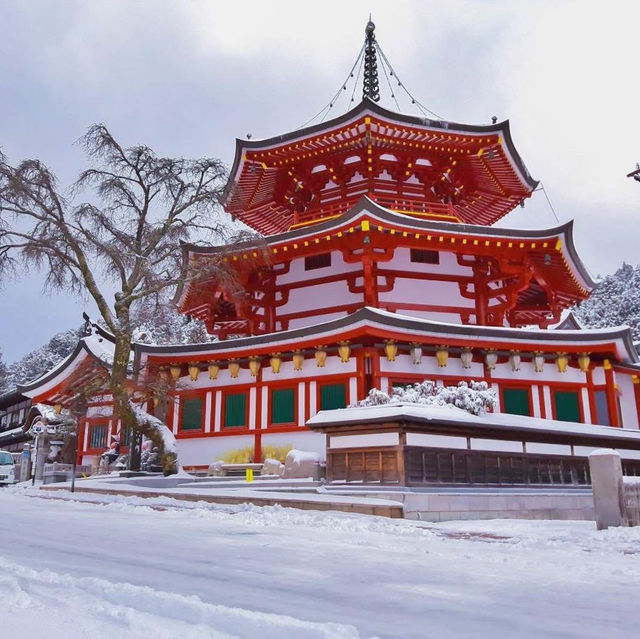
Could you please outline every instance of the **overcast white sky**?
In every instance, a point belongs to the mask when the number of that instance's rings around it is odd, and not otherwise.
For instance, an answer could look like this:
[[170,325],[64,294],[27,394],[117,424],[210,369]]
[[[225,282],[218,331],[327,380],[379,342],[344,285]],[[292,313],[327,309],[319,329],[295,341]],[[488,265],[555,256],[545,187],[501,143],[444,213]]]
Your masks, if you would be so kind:
[[[0,4],[0,147],[13,163],[30,156],[44,160],[67,185],[83,167],[84,158],[73,142],[94,122],[104,122],[124,145],[144,143],[163,154],[181,156],[216,156],[231,162],[235,137],[269,137],[298,127],[323,107],[343,81],[360,48],[369,11],[373,14],[378,40],[406,85],[425,105],[449,121],[487,124],[493,115],[510,120],[515,143],[533,177],[543,181],[561,222],[575,218],[576,245],[592,275],[611,273],[625,260],[636,265],[639,234],[640,184],[624,176],[640,161],[639,1],[418,1],[224,2],[197,0],[57,0],[3,0]],[[0,347],[8,363],[49,339],[55,332],[79,324],[82,309],[94,312],[91,303],[59,294],[42,294],[40,273],[32,273],[16,281],[4,282],[0,295]],[[557,223],[542,194],[536,193],[526,206],[507,216],[503,226],[548,227]]]

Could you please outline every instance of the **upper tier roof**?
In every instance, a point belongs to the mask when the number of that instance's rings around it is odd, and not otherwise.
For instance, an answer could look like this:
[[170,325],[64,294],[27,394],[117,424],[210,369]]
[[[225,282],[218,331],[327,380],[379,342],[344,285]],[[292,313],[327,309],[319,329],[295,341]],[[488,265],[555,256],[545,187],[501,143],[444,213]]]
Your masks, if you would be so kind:
[[364,193],[388,208],[410,215],[484,225],[493,224],[530,195],[538,184],[529,174],[513,144],[508,121],[489,125],[466,125],[392,112],[365,97],[362,102],[343,115],[332,120],[265,140],[236,140],[236,154],[223,201],[226,210],[254,229],[266,235],[285,231],[302,224],[312,223],[346,212]]

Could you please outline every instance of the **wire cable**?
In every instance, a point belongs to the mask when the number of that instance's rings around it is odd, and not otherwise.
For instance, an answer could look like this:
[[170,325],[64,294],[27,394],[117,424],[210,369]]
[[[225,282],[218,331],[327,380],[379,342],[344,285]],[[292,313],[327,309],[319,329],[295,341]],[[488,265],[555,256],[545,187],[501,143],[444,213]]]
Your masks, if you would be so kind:
[[389,68],[392,76],[395,76],[398,82],[398,86],[402,88],[403,90],[411,100],[413,104],[417,105],[424,114],[433,116],[438,119],[442,120],[442,117],[425,106],[412,95],[401,80],[395,70],[390,63],[379,44],[377,42],[377,48],[382,58]]
[[328,104],[315,115],[297,128],[296,131],[307,126],[322,114],[325,113],[325,114],[321,121],[323,121],[326,116],[335,103],[342,91],[345,91],[350,78],[353,77],[353,72],[358,64],[359,61],[364,52],[365,45],[363,44],[357,57],[351,69],[344,82],[340,86],[340,87]]
[[550,199],[546,189],[542,181],[540,181],[540,188],[535,190],[542,190],[545,196],[547,202],[554,216],[557,223],[560,224],[560,220]]
[[[395,103],[399,111],[401,111],[401,108],[396,97],[393,89],[391,83],[390,79],[387,73],[382,55],[381,56],[381,67],[388,84],[390,91],[391,96]],[[382,53],[378,46],[379,53]]]

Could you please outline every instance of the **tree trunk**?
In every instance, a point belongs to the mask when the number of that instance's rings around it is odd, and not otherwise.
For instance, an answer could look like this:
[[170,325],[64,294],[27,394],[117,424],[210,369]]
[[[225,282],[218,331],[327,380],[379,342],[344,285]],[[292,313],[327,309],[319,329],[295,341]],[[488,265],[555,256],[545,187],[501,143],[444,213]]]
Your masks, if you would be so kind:
[[[133,410],[130,401],[134,389],[129,387],[128,380],[129,359],[131,351],[132,339],[129,330],[115,336],[115,347],[113,363],[109,384],[113,399],[114,415],[121,421],[121,429],[131,428],[130,469],[139,469],[140,461],[141,435],[144,435],[153,441],[154,445],[158,447],[165,475],[177,472],[177,459],[175,454],[167,454],[162,435],[152,422],[139,418]],[[128,309],[121,314],[125,317],[118,317],[121,326],[128,326]],[[168,430],[163,419],[163,428]]]

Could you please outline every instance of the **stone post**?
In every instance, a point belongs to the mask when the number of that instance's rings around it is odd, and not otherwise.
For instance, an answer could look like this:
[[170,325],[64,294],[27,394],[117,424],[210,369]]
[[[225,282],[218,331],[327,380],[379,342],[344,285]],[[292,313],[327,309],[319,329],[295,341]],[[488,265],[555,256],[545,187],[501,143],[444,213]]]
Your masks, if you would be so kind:
[[622,468],[619,454],[614,449],[599,449],[589,454],[589,462],[593,495],[596,523],[598,530],[606,529],[610,526],[616,526],[627,525],[624,512],[624,493]]
[[49,438],[47,434],[43,432],[38,439],[38,448],[36,454],[35,481],[43,481],[44,470],[44,466],[47,460],[47,457],[50,451],[49,444]]
[[21,453],[21,462],[19,482],[24,482],[28,481],[31,471],[31,446],[28,442],[23,445],[23,450]]

